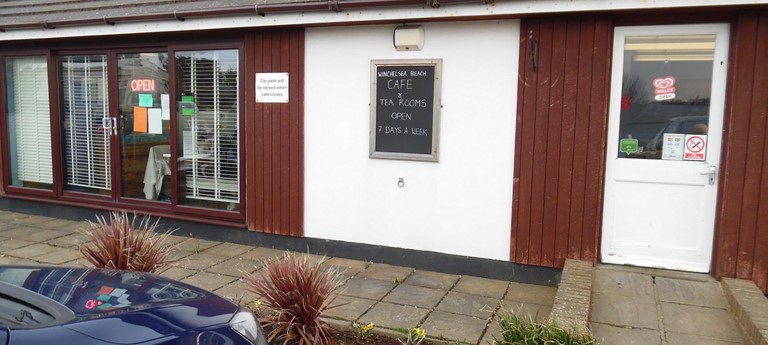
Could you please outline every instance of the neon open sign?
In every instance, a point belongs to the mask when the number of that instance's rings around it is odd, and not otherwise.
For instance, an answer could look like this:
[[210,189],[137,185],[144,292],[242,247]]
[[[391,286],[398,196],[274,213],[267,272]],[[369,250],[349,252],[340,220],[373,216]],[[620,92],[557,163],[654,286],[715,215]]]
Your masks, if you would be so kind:
[[135,80],[131,80],[130,86],[132,91],[137,92],[142,91],[146,92],[147,91],[155,91],[155,80],[145,79],[133,79]]

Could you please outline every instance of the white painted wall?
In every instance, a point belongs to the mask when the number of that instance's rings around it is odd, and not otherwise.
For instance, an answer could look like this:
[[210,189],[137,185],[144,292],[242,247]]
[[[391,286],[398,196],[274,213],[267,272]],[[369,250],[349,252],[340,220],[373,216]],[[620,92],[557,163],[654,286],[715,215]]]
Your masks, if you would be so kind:
[[[425,45],[421,52],[397,52],[392,45],[393,25],[322,28],[311,28],[306,30],[305,118],[305,236],[415,249],[502,260],[508,260],[510,245],[514,143],[518,65],[519,22],[515,20],[499,21],[434,23],[425,24]],[[372,59],[417,59],[422,58],[443,58],[440,158],[439,163],[373,159],[369,158],[370,94],[370,64]],[[396,181],[404,177],[405,187],[399,188]]]

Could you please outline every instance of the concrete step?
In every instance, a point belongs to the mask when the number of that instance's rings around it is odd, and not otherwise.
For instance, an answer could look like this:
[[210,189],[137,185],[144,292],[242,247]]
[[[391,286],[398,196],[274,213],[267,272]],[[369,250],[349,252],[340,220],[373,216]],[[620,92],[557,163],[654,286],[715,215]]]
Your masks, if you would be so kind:
[[756,285],[753,281],[727,278],[723,278],[721,282],[725,295],[738,322],[744,331],[750,342],[755,345],[768,345],[768,299]]

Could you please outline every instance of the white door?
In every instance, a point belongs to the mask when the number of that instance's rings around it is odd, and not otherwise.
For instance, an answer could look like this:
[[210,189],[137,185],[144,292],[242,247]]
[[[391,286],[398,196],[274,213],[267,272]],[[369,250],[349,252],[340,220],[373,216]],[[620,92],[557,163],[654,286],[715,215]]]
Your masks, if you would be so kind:
[[727,24],[687,25],[620,27],[615,28],[607,150],[604,210],[601,252],[603,262],[701,272],[709,272],[712,250],[726,79],[729,29]]

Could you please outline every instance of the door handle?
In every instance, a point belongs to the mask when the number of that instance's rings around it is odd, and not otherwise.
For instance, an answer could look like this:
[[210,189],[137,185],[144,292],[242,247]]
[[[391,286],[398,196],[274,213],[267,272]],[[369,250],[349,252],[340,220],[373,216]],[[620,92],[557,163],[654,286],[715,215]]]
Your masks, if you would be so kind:
[[702,175],[707,175],[708,177],[709,182],[710,186],[715,184],[715,180],[717,173],[717,167],[713,165],[709,165],[707,168],[707,172],[699,173]]
[[102,120],[102,126],[105,131],[107,131],[107,133],[111,132],[111,135],[117,135],[117,119],[113,117],[103,117]]
[[109,132],[110,131],[112,126],[111,125],[110,117],[103,117],[102,120],[102,127],[105,131]]

